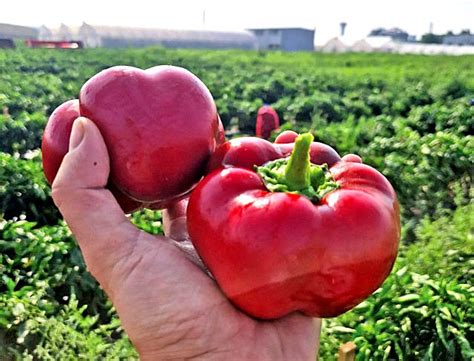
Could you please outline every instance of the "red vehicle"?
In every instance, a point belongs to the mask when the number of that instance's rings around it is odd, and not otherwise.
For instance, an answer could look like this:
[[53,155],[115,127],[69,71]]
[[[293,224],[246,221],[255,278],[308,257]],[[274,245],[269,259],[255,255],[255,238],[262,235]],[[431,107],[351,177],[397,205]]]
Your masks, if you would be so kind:
[[52,41],[30,40],[25,40],[25,44],[27,47],[34,48],[38,48],[61,49],[76,49],[83,48],[83,44],[82,41]]

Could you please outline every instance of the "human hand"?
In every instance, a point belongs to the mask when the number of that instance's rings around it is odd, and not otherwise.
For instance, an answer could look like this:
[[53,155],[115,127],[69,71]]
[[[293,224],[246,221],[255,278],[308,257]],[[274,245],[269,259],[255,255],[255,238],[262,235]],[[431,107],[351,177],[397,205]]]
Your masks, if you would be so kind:
[[71,135],[69,152],[65,157],[53,185],[53,198],[77,240],[82,251],[89,271],[98,281],[110,298],[116,309],[126,332],[143,360],[175,360],[188,359],[211,360],[315,360],[319,341],[320,321],[296,313],[274,321],[261,321],[251,318],[234,307],[222,293],[215,282],[203,268],[188,239],[185,217],[185,202],[180,202],[171,209],[163,212],[164,227],[166,236],[153,236],[137,229],[124,214],[112,195],[105,187],[109,176],[109,159],[106,147],[100,132],[93,122],[85,118],[79,118],[75,121]]

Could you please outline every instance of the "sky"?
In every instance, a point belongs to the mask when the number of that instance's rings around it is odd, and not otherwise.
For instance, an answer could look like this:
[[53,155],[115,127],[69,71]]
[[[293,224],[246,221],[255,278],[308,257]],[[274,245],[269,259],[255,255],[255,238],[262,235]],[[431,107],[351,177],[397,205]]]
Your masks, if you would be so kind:
[[316,29],[315,42],[320,43],[339,34],[339,22],[347,22],[346,36],[356,39],[363,38],[373,29],[379,27],[399,27],[413,35],[420,36],[429,31],[431,22],[435,33],[444,33],[449,30],[456,32],[468,28],[474,33],[474,0],[328,0],[324,1],[296,0],[167,0],[128,0],[1,0],[0,23],[10,23],[22,25],[56,27],[61,23],[78,27],[83,21],[93,25],[111,25],[187,29],[234,30],[263,27],[302,27]]

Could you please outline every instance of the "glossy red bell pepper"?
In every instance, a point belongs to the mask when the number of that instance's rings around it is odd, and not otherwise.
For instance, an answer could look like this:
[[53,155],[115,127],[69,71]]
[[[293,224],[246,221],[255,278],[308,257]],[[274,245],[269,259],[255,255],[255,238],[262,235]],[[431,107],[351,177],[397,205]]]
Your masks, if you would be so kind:
[[[64,157],[67,154],[69,146],[69,140],[74,120],[81,116],[80,112],[79,101],[75,99],[61,104],[52,114],[49,119],[44,132],[42,142],[42,158],[44,174],[49,184],[53,183]],[[107,187],[112,193],[121,207],[124,213],[131,213],[141,208],[158,209],[162,209],[167,208],[182,198],[186,197],[187,195],[172,197],[164,201],[152,202],[143,202],[134,199],[120,190],[114,183],[109,180]],[[218,124],[215,136],[216,144],[219,145],[225,142],[225,135],[223,126],[219,117]]]
[[[76,99],[61,104],[52,114],[49,119],[44,132],[42,142],[42,154],[43,170],[48,183],[52,184],[56,176],[65,155],[67,154],[69,146],[69,140],[74,120],[80,116],[79,107],[79,101]],[[132,199],[119,190],[113,183],[109,182],[107,187],[112,193],[121,207],[124,213],[131,213],[143,207],[143,203]]]
[[[375,169],[360,163],[358,156],[347,156],[342,161],[335,151],[319,143],[312,143],[312,135],[306,134],[298,137],[295,143],[274,144],[253,138],[231,140],[219,148],[211,162],[210,169],[215,169],[198,184],[190,198],[187,214],[189,232],[195,248],[225,294],[237,307],[256,318],[274,319],[299,310],[309,316],[326,317],[337,316],[361,302],[379,287],[391,271],[397,252],[400,233],[399,208],[395,192],[385,177]],[[293,150],[290,157],[286,157],[289,149]]]

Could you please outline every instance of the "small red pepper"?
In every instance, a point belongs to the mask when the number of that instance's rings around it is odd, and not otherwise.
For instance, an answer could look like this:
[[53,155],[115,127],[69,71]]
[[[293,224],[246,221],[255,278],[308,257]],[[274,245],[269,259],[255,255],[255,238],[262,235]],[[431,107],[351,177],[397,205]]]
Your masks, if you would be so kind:
[[[235,139],[220,146],[209,167],[215,170],[201,181],[191,195],[187,212],[189,233],[197,251],[225,294],[237,307],[256,318],[273,319],[298,311],[313,317],[334,317],[350,309],[365,299],[380,286],[390,272],[396,257],[400,233],[399,208],[395,192],[385,177],[370,166],[362,164],[355,155],[341,160],[333,148],[312,142],[313,138],[309,133],[298,136],[294,144],[272,144],[257,138]],[[286,157],[289,148],[293,150],[290,157]]]
[[280,124],[278,115],[276,111],[272,107],[268,105],[264,105],[259,109],[257,114],[256,129],[256,136],[264,139],[268,139],[273,131],[279,128],[279,124]]

